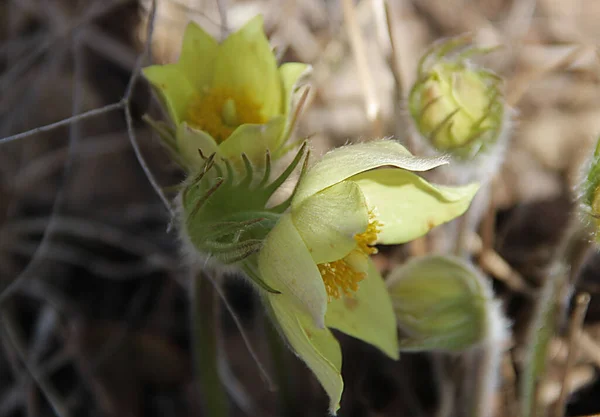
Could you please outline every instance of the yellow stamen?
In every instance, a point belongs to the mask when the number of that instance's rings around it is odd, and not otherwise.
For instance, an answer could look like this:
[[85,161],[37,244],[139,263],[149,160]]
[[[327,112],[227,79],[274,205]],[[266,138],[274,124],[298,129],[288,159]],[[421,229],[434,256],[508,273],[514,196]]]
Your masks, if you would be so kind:
[[224,88],[213,88],[203,95],[199,95],[192,100],[188,109],[187,120],[192,126],[208,133],[219,143],[227,139],[239,125],[246,124],[263,124],[267,122],[266,118],[262,115],[260,105],[255,102],[250,96],[242,92]]
[[355,235],[354,238],[358,245],[359,250],[366,255],[376,254],[378,251],[374,246],[377,240],[378,235],[381,231],[381,222],[377,221],[374,214],[371,212],[369,212],[369,218],[370,220],[366,230],[363,233]]
[[[340,259],[332,262],[322,263],[317,265],[321,274],[329,300],[338,299],[343,295],[351,297],[353,292],[358,290],[358,283],[366,277],[366,273],[361,271],[357,271],[344,259]],[[370,220],[366,230],[362,233],[355,235],[354,238],[357,243],[356,251],[365,256],[377,253],[377,249],[373,246],[377,240],[377,236],[380,231],[381,223],[375,219],[374,213],[370,212],[369,215]]]
[[343,259],[326,263],[318,264],[318,267],[323,279],[328,296],[330,302],[332,298],[338,299],[341,297],[342,293],[347,296],[351,296],[354,291],[358,290],[358,282],[362,281],[365,277],[365,273],[356,271]]

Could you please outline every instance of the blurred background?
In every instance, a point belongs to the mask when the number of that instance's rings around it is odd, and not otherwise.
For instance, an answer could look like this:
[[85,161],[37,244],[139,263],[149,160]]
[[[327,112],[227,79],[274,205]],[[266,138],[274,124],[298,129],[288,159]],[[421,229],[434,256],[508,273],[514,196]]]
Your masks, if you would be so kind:
[[[530,321],[534,296],[570,215],[581,165],[600,132],[599,64],[596,47],[600,41],[600,3],[596,0],[218,0],[157,0],[154,17],[150,0],[0,0],[0,139],[0,170],[0,416],[205,416],[190,358],[189,272],[180,260],[176,235],[169,227],[170,216],[141,167],[132,144],[136,144],[156,182],[168,194],[183,178],[140,116],[158,108],[144,79],[131,77],[138,65],[176,61],[185,24],[194,20],[220,39],[257,14],[265,15],[265,28],[281,62],[298,60],[313,65],[311,103],[300,119],[296,137],[310,137],[315,155],[344,143],[391,135],[412,146],[403,98],[414,81],[418,60],[432,40],[470,32],[476,45],[503,47],[485,57],[484,64],[506,79],[506,99],[514,109],[514,124],[506,160],[493,186],[493,209],[487,219],[494,233],[491,248],[475,258],[490,277],[512,325],[492,414],[505,417],[517,416],[517,384],[522,364],[524,332]],[[405,354],[394,363],[371,347],[336,332],[343,346],[345,389],[340,416],[451,416],[444,387],[465,376],[442,354]],[[327,398],[316,380],[292,354],[284,352],[295,408],[277,409],[277,396],[262,379],[229,312],[220,310],[220,369],[235,416],[326,416]],[[600,414],[600,347],[599,258],[591,255],[584,264],[577,289],[592,296],[582,335],[577,341],[579,354],[566,380],[569,392],[568,416]],[[261,361],[272,375],[275,371],[265,339],[269,332],[260,303],[240,277],[231,276],[224,290]],[[558,399],[566,356],[565,339],[557,336],[551,341],[550,364],[539,391],[539,403],[547,407]],[[416,246],[381,249],[375,260],[383,273],[422,249]],[[87,117],[12,139],[13,135],[97,109]],[[363,48],[353,48],[352,37],[360,37]]]

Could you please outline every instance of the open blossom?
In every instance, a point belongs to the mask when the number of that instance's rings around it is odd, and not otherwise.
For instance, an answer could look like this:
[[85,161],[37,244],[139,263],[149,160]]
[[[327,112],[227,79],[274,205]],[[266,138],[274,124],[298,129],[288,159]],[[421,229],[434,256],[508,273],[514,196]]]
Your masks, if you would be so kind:
[[417,158],[395,141],[383,140],[339,148],[327,154],[301,178],[290,206],[267,236],[258,257],[258,271],[263,281],[277,292],[264,293],[264,298],[282,333],[296,353],[303,359],[315,374],[330,397],[330,413],[337,410],[343,387],[341,375],[341,355],[339,345],[327,327],[334,328],[376,346],[392,358],[398,358],[398,345],[394,312],[384,282],[369,258],[376,251],[375,244],[397,244],[407,242],[425,234],[432,228],[462,214],[468,207],[478,188],[477,184],[458,187],[434,186],[412,172],[429,170],[445,163],[442,158]]
[[309,65],[298,63],[286,63],[279,68],[263,29],[263,18],[257,15],[238,31],[232,34],[220,44],[195,23],[189,23],[185,31],[180,58],[177,63],[145,67],[143,73],[157,93],[170,119],[172,126],[167,127],[154,123],[160,128],[161,134],[186,168],[201,165],[198,148],[207,156],[215,152],[226,158],[239,158],[243,152],[254,162],[262,163],[266,149],[270,151],[275,158],[289,134],[293,110],[293,95],[300,77],[309,70]]

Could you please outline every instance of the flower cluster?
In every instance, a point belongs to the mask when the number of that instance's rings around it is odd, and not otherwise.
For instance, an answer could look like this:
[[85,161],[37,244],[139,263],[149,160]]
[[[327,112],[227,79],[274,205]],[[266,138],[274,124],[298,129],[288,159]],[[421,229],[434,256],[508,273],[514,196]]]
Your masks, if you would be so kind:
[[[150,121],[188,174],[177,198],[179,231],[187,253],[193,259],[203,259],[202,266],[235,268],[243,273],[255,287],[272,319],[290,348],[307,364],[329,395],[331,414],[338,410],[343,388],[340,346],[329,329],[334,328],[375,346],[392,358],[398,358],[397,323],[389,293],[382,278],[369,257],[377,251],[376,245],[400,244],[424,235],[435,226],[451,220],[465,212],[478,188],[477,184],[455,187],[433,185],[416,174],[447,163],[446,158],[423,158],[415,156],[394,140],[381,140],[345,146],[334,150],[309,167],[307,145],[303,145],[280,175],[271,180],[272,161],[282,154],[297,112],[294,96],[298,80],[308,67],[302,64],[284,64],[278,68],[262,28],[262,19],[255,18],[220,44],[193,23],[186,29],[181,57],[176,64],[151,66],[143,72],[154,88],[169,118],[169,123]],[[300,176],[290,197],[278,204],[272,203],[272,196],[300,165]]]

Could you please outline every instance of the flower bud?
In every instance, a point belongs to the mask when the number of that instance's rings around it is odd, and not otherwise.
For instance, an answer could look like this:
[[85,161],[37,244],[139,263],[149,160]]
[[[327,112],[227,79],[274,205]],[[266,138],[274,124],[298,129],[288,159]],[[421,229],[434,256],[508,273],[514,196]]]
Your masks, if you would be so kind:
[[503,128],[505,105],[501,92],[502,79],[487,69],[477,67],[466,58],[486,51],[470,48],[465,48],[467,41],[465,37],[459,37],[436,43],[421,59],[418,70],[418,78],[409,95],[409,110],[418,131],[429,143],[433,147],[439,151],[448,152],[461,159],[468,159],[472,158],[496,142]]
[[388,288],[401,333],[400,349],[411,351],[431,350],[462,351],[491,338],[503,334],[503,320],[498,309],[498,304],[493,300],[490,285],[475,269],[459,258],[436,255],[415,259],[393,270],[388,279]]

